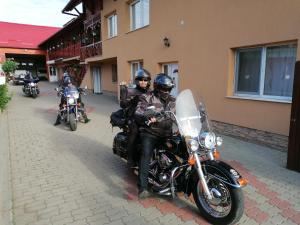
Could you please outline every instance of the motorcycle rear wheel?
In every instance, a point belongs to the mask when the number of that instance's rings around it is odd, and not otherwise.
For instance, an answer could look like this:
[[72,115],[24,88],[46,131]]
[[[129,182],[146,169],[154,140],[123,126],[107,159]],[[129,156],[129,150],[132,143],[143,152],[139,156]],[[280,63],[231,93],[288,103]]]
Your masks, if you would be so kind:
[[74,131],[77,129],[77,122],[75,116],[74,112],[73,114],[72,112],[69,116],[69,120],[70,128],[73,132]]
[[[243,215],[244,207],[244,199],[242,190],[239,188],[234,188],[218,179],[210,176],[207,180],[208,187],[211,193],[215,193],[213,199],[211,200],[208,199],[203,191],[201,183],[199,179],[196,183],[196,185],[193,190],[193,196],[196,204],[199,210],[201,215],[208,221],[213,224],[234,224],[238,222]],[[219,193],[222,196],[216,197]]]

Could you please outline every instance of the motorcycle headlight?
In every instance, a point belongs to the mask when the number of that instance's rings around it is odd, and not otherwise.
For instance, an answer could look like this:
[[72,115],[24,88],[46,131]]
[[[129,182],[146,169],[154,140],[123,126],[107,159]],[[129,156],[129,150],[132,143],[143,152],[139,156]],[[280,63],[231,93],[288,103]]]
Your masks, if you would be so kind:
[[217,146],[221,146],[223,142],[223,139],[221,137],[217,137],[216,140],[216,142]]
[[35,83],[31,82],[30,85],[31,86],[35,86]]
[[201,136],[199,138],[201,146],[202,146],[208,149],[213,149],[216,145],[216,137],[214,133],[206,132],[203,133],[199,135]]
[[75,99],[73,98],[69,98],[68,101],[69,104],[74,104],[75,103]]
[[193,139],[190,140],[186,143],[188,143],[188,147],[193,151],[197,151],[199,149],[199,145],[198,141],[197,141]]
[[79,93],[75,94],[72,96],[76,99],[80,98],[79,97],[79,94],[77,94]]

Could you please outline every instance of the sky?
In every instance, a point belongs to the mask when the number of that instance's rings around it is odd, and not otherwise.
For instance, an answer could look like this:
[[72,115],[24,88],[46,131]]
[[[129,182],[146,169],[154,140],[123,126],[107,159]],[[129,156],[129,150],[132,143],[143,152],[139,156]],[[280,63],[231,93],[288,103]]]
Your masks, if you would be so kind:
[[[0,0],[1,4],[0,11],[0,21],[5,22],[9,22],[25,24],[39,25],[57,27],[61,27],[70,20],[75,17],[68,15],[64,14],[60,11],[68,4],[69,0]],[[78,6],[77,9],[81,9]]]

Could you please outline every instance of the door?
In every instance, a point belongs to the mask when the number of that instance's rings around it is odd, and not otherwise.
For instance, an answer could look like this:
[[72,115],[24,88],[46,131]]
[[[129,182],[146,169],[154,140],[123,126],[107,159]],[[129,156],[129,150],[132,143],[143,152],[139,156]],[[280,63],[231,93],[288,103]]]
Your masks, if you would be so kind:
[[177,63],[174,63],[170,64],[163,64],[163,73],[167,74],[168,75],[173,79],[173,84],[174,82],[175,86],[172,90],[171,93],[171,96],[172,94],[175,98],[178,94],[179,80],[178,73],[178,65]]
[[57,73],[58,75],[57,70],[58,69],[54,66],[49,66],[49,71],[50,75],[49,78],[49,82],[57,82],[58,80]]
[[101,79],[100,68],[98,67],[93,67],[92,69],[93,81],[93,85],[94,93],[98,94],[102,93],[101,90]]
[[290,124],[289,139],[288,149],[287,168],[293,170],[300,172],[300,118],[300,61],[297,61],[295,67],[294,79],[293,90],[293,96],[291,114]]

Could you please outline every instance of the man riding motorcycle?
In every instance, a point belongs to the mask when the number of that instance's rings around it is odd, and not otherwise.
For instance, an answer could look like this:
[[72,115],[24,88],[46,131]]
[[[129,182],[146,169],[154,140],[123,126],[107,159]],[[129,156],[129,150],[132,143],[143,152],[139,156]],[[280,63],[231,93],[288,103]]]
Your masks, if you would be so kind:
[[147,117],[145,113],[149,106],[155,106],[155,110],[158,112],[171,111],[175,112],[175,98],[170,95],[170,93],[174,85],[172,78],[165,74],[162,73],[157,75],[154,81],[154,90],[147,94],[141,95],[134,115],[136,120],[141,127],[140,129],[141,143],[142,146],[140,159],[138,180],[139,198],[145,198],[151,196],[147,189],[148,187],[148,178],[149,166],[150,160],[152,156],[154,148],[168,137],[172,136],[172,127],[173,123],[171,118],[166,117],[156,118],[155,116]]
[[136,140],[138,135],[138,126],[135,121],[133,117],[138,101],[139,96],[149,92],[151,77],[150,73],[146,69],[141,69],[136,72],[135,76],[135,80],[136,88],[129,88],[123,83],[120,84],[120,106],[124,109],[128,123],[129,131],[128,143],[127,147],[128,155],[128,160],[127,162],[130,167],[134,167],[138,159],[136,158],[137,156],[135,145]]
[[[63,90],[68,87],[75,86],[72,84],[71,77],[67,72],[65,72],[62,79],[59,84],[59,87],[62,87]],[[78,102],[82,111],[82,115],[86,124],[87,123],[91,120],[87,118],[87,115],[85,111],[84,104],[81,99],[81,93],[79,96]],[[66,99],[63,94],[61,97],[61,101],[59,105],[59,109],[61,110],[64,106],[66,103]],[[61,123],[61,115],[59,114],[58,113],[56,121],[54,124],[55,127]]]
[[[38,82],[39,80],[38,76],[33,76],[31,72],[27,71],[26,70],[26,74],[24,78],[23,93],[27,85],[31,82]],[[39,94],[39,89],[37,89],[37,90]]]

